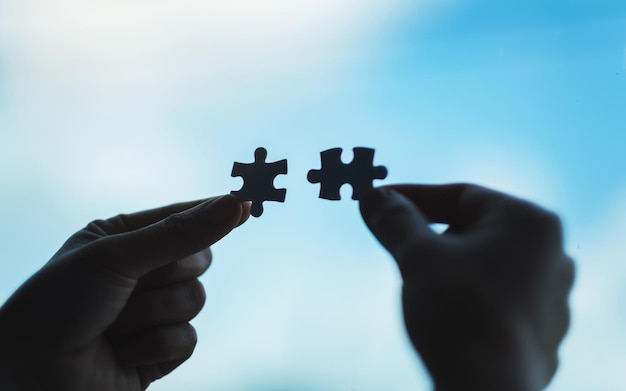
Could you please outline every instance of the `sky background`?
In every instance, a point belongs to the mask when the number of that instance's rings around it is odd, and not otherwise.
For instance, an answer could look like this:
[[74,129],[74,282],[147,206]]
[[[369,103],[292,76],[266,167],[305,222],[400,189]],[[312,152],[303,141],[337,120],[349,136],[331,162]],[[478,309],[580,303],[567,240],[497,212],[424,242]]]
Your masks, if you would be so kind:
[[400,279],[392,260],[365,229],[348,185],[342,188],[342,202],[317,199],[319,186],[306,182],[307,171],[320,166],[319,152],[336,146],[344,149],[343,161],[350,162],[355,145],[376,148],[375,163],[387,166],[390,176],[376,184],[403,182],[419,183],[474,182],[527,198],[559,213],[565,223],[567,252],[577,260],[577,279],[572,296],[573,322],[561,350],[562,364],[550,391],[622,390],[626,382],[626,166],[626,3],[622,1],[370,0],[167,1],[127,0],[0,0],[0,302],[50,258],[67,237],[93,219],[238,190],[242,179],[230,177],[233,161],[251,162],[256,146],[268,148],[268,162],[288,158],[290,174],[276,178],[275,186],[287,188],[286,203],[266,203],[263,217],[251,220],[214,246],[215,261],[202,279],[209,299],[194,323],[200,338],[193,358],[151,390],[310,391],[429,390],[430,382],[403,332],[399,299]]

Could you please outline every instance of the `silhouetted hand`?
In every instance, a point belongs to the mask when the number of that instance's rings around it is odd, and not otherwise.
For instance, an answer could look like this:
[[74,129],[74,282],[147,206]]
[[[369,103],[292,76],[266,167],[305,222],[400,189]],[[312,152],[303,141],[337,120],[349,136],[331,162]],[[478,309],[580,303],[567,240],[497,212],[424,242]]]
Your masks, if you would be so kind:
[[[557,216],[528,202],[478,186],[458,184],[438,186],[416,185],[401,185],[375,189],[365,195],[360,204],[364,220],[379,241],[396,258],[403,280],[402,297],[405,322],[410,339],[424,361],[438,391],[459,390],[539,390],[547,385],[557,368],[557,351],[569,325],[568,297],[574,278],[573,261],[563,252],[561,223]],[[450,224],[448,230],[439,236],[429,228],[431,222]]]
[[205,301],[204,291],[197,277],[207,269],[211,261],[210,246],[248,218],[249,204],[241,204],[231,195],[205,201],[189,202],[93,222],[70,238],[45,266],[18,289],[0,310],[0,390],[133,391],[143,390],[153,381],[172,371],[190,356],[196,344],[196,333],[188,322],[199,312]]

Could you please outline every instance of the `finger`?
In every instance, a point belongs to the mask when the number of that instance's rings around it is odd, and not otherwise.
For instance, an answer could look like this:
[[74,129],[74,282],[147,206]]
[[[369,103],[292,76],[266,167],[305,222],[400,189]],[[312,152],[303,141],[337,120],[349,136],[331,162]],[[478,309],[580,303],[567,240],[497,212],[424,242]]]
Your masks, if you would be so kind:
[[478,185],[462,184],[430,185],[393,185],[388,187],[401,193],[413,202],[430,222],[466,226],[473,224],[497,208],[515,201],[521,201],[511,196]]
[[362,198],[360,204],[361,213],[368,227],[380,242],[394,257],[398,261],[401,271],[409,267],[406,255],[420,249],[437,246],[440,239],[438,235],[430,229],[428,221],[411,201],[399,193],[390,189],[380,188],[368,191]]
[[211,200],[184,211],[177,213],[146,227],[130,232],[105,237],[94,242],[90,245],[86,259],[90,259],[99,267],[119,275],[137,279],[152,271],[164,266],[176,259],[182,259],[207,248],[230,232],[241,220],[242,208],[241,203],[233,196],[227,195],[215,200]]
[[201,311],[206,299],[204,288],[198,279],[192,279],[187,281],[157,289],[134,294],[130,299],[123,310],[108,330],[108,334],[116,336],[133,333],[141,330],[174,323],[186,322],[194,318]]
[[178,203],[156,208],[128,214],[122,214],[103,220],[96,220],[92,222],[87,226],[87,230],[91,232],[95,232],[103,236],[118,234],[133,231],[155,223],[166,218],[171,215],[177,213],[187,210],[201,204],[215,200],[221,197],[218,196],[205,199]]
[[238,226],[242,225],[244,223],[249,219],[251,211],[251,202],[247,201],[241,203],[242,209],[241,217],[240,222],[236,225]]
[[573,287],[576,277],[576,268],[575,264],[574,259],[569,256],[565,255],[562,259],[562,268],[561,279],[564,286],[564,290],[568,296]]
[[544,273],[548,278],[541,283],[546,284],[540,288],[544,292],[550,292],[548,297],[542,297],[540,320],[541,319],[544,325],[550,326],[537,328],[545,331],[539,335],[544,338],[542,345],[552,351],[556,351],[570,326],[571,318],[569,299],[570,292],[575,278],[575,268],[573,259],[564,254],[552,265],[554,269]]
[[144,390],[153,382],[161,378],[170,373],[179,366],[187,360],[185,359],[183,360],[174,360],[162,363],[138,367],[137,369],[139,374],[141,385],[141,389]]
[[135,292],[140,292],[177,283],[201,276],[207,270],[211,263],[212,259],[212,254],[210,248],[204,250],[175,262],[172,262],[147,274],[139,280]]
[[117,358],[121,365],[136,367],[152,365],[174,361],[185,360],[191,356],[197,342],[197,335],[194,328],[188,323],[177,324],[161,326],[130,335],[122,341],[118,341],[114,343]]

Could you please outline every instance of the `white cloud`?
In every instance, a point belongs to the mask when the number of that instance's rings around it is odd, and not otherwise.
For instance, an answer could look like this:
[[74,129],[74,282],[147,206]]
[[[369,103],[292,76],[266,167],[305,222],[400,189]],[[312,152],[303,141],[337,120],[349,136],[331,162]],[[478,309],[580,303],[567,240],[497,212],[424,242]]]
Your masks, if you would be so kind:
[[50,78],[79,85],[108,90],[128,89],[183,82],[208,82],[211,86],[226,90],[255,78],[273,76],[283,72],[317,72],[336,67],[373,32],[404,7],[402,1],[309,0],[303,1],[271,0],[260,2],[251,0],[217,1],[186,0],[177,2],[165,1],[115,1],[32,0],[5,5],[4,17],[0,16],[0,30],[10,51],[5,59],[14,65],[12,72],[15,76]]
[[[199,159],[187,158],[181,152],[173,159],[172,145],[189,143],[177,136],[178,128],[191,125],[177,118],[176,105],[189,105],[210,110],[221,106],[242,113],[246,106],[276,103],[267,97],[288,88],[308,97],[319,79],[335,80],[340,78],[342,68],[356,60],[355,53],[369,45],[369,39],[407,6],[406,0],[338,0],[270,0],[262,2],[250,0],[217,1],[185,0],[177,2],[136,0],[126,1],[25,0],[17,2],[2,3],[0,11],[0,95],[9,96],[10,106],[4,108],[0,128],[7,133],[20,133],[11,137],[16,154],[2,154],[0,161],[6,167],[11,167],[11,177],[28,176],[47,177],[53,185],[92,192],[86,188],[134,191],[157,186],[156,177],[148,172],[168,173],[181,172],[181,185],[187,172],[206,173],[194,167]],[[198,128],[213,132],[209,125],[202,123]],[[254,101],[246,101],[256,94],[260,97]]]

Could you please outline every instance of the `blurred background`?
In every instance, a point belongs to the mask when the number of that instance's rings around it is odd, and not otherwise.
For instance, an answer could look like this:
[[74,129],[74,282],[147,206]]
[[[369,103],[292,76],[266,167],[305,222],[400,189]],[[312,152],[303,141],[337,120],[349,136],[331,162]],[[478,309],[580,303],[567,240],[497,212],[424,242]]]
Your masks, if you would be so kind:
[[240,189],[242,181],[229,175],[234,161],[251,162],[256,146],[268,148],[268,161],[289,159],[289,175],[276,177],[275,186],[287,188],[286,203],[265,203],[265,212],[214,246],[214,263],[202,278],[208,297],[205,308],[193,322],[200,336],[195,355],[174,373],[150,387],[154,390],[305,391],[429,390],[430,382],[403,330],[399,300],[400,279],[392,260],[365,229],[349,186],[342,187],[342,202],[318,199],[319,186],[306,182],[307,170],[320,167],[319,151],[338,146],[344,149],[343,161],[350,162],[355,145],[376,148],[375,163],[387,166],[390,176],[377,184],[402,182],[443,183],[454,181],[474,182],[533,200],[561,214],[566,227],[566,249],[577,261],[578,275],[572,298],[573,322],[561,351],[561,367],[549,390],[623,390],[626,384],[626,145],[626,3],[620,0],[569,1],[423,0],[178,0],[0,0],[0,302],[44,263],[69,236],[91,220]]

